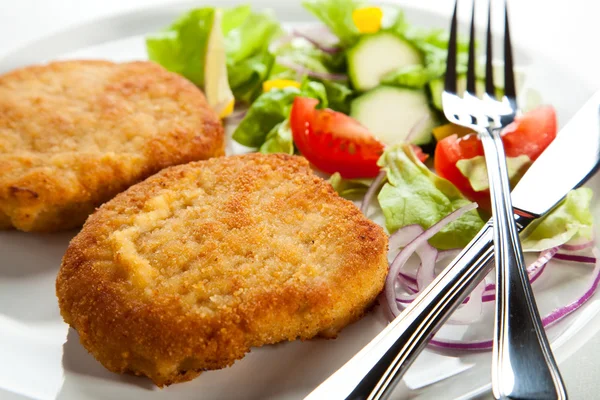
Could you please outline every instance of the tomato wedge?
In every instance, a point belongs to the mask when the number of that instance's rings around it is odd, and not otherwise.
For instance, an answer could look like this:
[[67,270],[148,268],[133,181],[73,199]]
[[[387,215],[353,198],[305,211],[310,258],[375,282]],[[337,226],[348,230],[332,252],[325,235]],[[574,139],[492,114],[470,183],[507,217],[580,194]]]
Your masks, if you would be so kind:
[[291,110],[290,123],[294,142],[301,154],[318,169],[331,174],[338,171],[343,178],[362,178],[375,177],[381,171],[376,162],[384,151],[384,145],[373,136],[369,130],[352,118],[344,114],[328,109],[316,109],[319,100],[310,98],[296,97]]
[[[503,131],[502,139],[507,157],[516,157],[522,155],[526,155],[534,162],[556,136],[557,132],[556,112],[552,106],[543,106],[527,113],[517,119]],[[479,203],[481,207],[489,210],[489,190],[477,192],[473,190],[468,180],[456,166],[457,161],[484,155],[483,147],[476,135],[472,134],[460,138],[456,135],[449,136],[438,142],[435,150],[434,165],[437,174],[449,180],[468,198]]]

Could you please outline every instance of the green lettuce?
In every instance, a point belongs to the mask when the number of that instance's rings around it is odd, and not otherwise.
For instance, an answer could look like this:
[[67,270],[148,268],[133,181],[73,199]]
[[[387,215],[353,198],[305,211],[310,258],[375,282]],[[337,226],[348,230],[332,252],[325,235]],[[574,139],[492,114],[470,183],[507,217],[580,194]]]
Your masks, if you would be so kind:
[[348,85],[338,82],[328,81],[324,80],[320,80],[325,89],[328,102],[328,107],[332,109],[346,114],[350,114],[350,103],[354,96],[354,92],[352,91]]
[[[321,83],[308,80],[305,80],[300,88],[288,87],[281,89],[273,89],[260,95],[252,104],[244,118],[233,133],[233,139],[244,146],[259,148],[263,151],[274,148],[270,145],[262,148],[263,144],[267,141],[268,136],[276,126],[289,118],[291,107],[295,98],[299,96],[314,98],[320,101],[320,107],[326,107],[327,103],[327,97],[325,88]],[[276,135],[272,133],[271,140]]]
[[[267,79],[274,62],[274,55],[270,54],[268,47],[271,40],[281,33],[280,25],[271,12],[253,13],[248,5],[223,10],[221,22],[225,45],[229,83],[236,100],[243,102],[250,102],[259,96],[263,81]],[[182,75],[200,87],[204,86],[204,69],[207,46],[216,9],[211,7],[192,9],[180,17],[170,26],[163,30],[146,38],[146,47],[149,58],[171,71]]]
[[245,103],[250,103],[260,95],[262,91],[262,83],[267,80],[275,61],[275,56],[269,52],[265,51],[240,62],[235,64],[228,65],[228,76],[229,84],[236,100]]
[[244,5],[240,6],[226,9],[223,10],[221,25],[222,32],[225,37],[234,29],[242,25],[252,13],[251,6],[249,5]]
[[[425,229],[430,227],[448,214],[470,203],[453,184],[430,171],[415,155],[410,146],[406,145],[400,145],[388,148],[379,160],[379,165],[386,169],[388,182],[384,185],[379,194],[378,199],[385,218],[386,228],[391,233],[404,226],[414,224],[419,224]],[[470,241],[485,223],[474,209],[445,227],[440,232],[430,239],[430,243],[437,248],[444,249],[463,247]]]
[[262,153],[279,153],[294,154],[294,146],[291,129],[289,123],[289,119],[287,119],[282,122],[274,126],[267,135],[264,142],[261,146],[259,150]]
[[593,193],[591,189],[587,188],[579,188],[568,193],[565,199],[560,205],[547,215],[540,220],[535,222],[524,230],[521,235],[522,239],[522,246],[525,251],[540,251],[564,244],[570,241],[580,239],[591,240],[593,235],[592,225],[593,223],[593,217],[590,209]]
[[338,38],[341,45],[345,48],[352,46],[358,40],[360,33],[354,23],[352,16],[355,9],[359,8],[363,5],[363,1],[351,0],[304,0],[302,3],[304,7],[325,24],[334,35]]
[[383,76],[381,82],[386,85],[406,87],[419,89],[423,89],[430,81],[438,77],[437,71],[433,71],[421,64],[415,64],[401,67],[395,70],[390,72]]
[[322,83],[305,78],[300,89],[302,97],[314,98],[320,101],[317,107],[321,109],[329,107],[329,103],[326,88]]
[[337,172],[330,176],[328,181],[339,195],[346,198],[349,198],[361,196],[365,194],[372,182],[372,179],[345,179]]
[[228,65],[232,65],[260,53],[267,51],[270,42],[273,37],[280,32],[280,26],[272,12],[266,11],[259,13],[251,13],[248,17],[244,19],[242,24],[230,30],[225,36],[225,43]]
[[168,70],[182,75],[201,88],[204,84],[204,69],[206,50],[215,14],[214,8],[198,8],[190,11],[180,17],[170,26],[164,30],[146,37],[146,46],[149,59],[160,64]]
[[[474,191],[483,191],[489,189],[489,184],[486,164],[484,156],[477,156],[469,159],[462,159],[457,162],[456,165],[459,170],[469,181]],[[526,155],[521,155],[516,157],[507,157],[506,159],[508,174],[511,184],[514,187],[532,163],[530,158]]]

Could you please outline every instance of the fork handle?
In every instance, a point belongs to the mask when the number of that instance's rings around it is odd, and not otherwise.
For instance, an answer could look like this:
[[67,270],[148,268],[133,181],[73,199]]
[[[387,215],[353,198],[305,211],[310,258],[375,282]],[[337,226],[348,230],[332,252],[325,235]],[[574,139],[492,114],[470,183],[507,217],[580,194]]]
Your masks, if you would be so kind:
[[515,221],[511,216],[513,215],[505,153],[498,129],[480,133],[485,154],[494,219],[493,229],[494,237],[496,277],[496,310],[492,370],[492,386],[494,397],[498,399],[567,399],[566,390],[546,336],[526,271],[526,267]]
[[[388,397],[405,372],[423,349],[432,335],[437,331],[472,290],[492,270],[493,244],[492,224],[490,220],[463,251],[458,255],[414,301],[362,350],[305,398],[312,400],[331,399],[335,400],[384,399]],[[517,216],[521,221],[520,227],[526,225],[532,220]]]

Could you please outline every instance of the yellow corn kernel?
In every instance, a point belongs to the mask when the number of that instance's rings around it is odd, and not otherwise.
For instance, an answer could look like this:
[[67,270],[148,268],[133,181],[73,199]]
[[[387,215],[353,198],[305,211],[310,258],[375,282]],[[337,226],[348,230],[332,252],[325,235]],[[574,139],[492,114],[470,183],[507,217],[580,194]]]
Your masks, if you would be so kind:
[[468,134],[474,133],[474,131],[469,128],[464,127],[451,123],[443,125],[437,127],[432,130],[434,136],[437,141],[440,141],[445,138],[454,134],[457,134],[458,138],[464,136]]
[[273,79],[275,80],[270,80],[263,82],[263,92],[267,92],[271,90],[276,88],[278,89],[282,89],[288,87],[293,87],[300,88],[301,84],[298,82],[294,80],[280,79]]
[[236,100],[232,99],[231,100],[223,109],[218,116],[222,119],[226,117],[232,113],[234,109],[235,101]]
[[365,7],[363,8],[359,8],[353,11],[352,16],[353,21],[360,33],[374,33],[378,32],[381,28],[381,23],[383,15],[381,8],[377,7]]

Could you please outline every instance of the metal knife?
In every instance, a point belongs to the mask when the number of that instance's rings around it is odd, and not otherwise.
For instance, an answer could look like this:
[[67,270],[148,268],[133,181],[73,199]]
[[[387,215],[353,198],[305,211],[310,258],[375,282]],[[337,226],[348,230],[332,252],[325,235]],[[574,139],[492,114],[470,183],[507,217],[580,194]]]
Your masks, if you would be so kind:
[[[393,389],[433,335],[437,331],[471,291],[492,270],[493,245],[492,222],[491,219],[469,244],[455,259],[408,307],[365,347],[305,398],[311,400],[334,399],[386,399]],[[562,201],[569,191],[582,185],[596,172],[600,164],[600,91],[593,95],[529,169],[511,193],[517,226],[521,230],[551,210]]]

